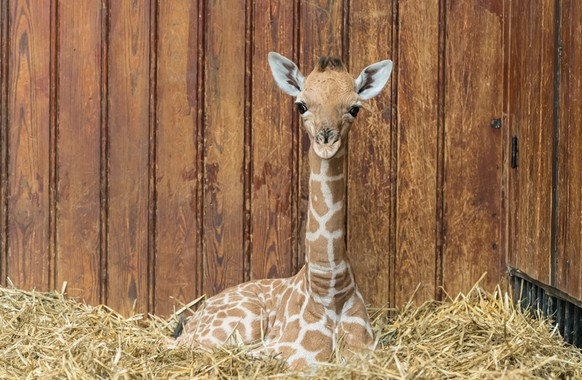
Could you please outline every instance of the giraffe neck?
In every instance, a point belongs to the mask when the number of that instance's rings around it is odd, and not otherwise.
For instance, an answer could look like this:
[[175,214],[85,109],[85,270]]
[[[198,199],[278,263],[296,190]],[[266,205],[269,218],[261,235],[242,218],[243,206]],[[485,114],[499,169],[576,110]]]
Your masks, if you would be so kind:
[[339,303],[351,295],[355,284],[346,253],[345,240],[345,162],[346,152],[344,147],[330,160],[324,160],[317,156],[311,147],[309,154],[309,159],[311,171],[309,185],[309,201],[306,234],[306,273],[309,289],[312,294],[318,296],[323,303]]

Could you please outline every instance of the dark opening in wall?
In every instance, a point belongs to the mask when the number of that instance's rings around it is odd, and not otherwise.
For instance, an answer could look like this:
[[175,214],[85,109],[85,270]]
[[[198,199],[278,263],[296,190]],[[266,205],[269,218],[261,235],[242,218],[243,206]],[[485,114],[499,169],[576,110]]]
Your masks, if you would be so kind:
[[545,315],[551,317],[557,325],[560,333],[564,338],[564,341],[582,349],[582,303],[563,292],[555,288],[535,280],[529,277],[525,274],[515,269],[509,268],[510,283],[513,288],[514,298],[514,302],[520,306],[522,310],[539,310]]

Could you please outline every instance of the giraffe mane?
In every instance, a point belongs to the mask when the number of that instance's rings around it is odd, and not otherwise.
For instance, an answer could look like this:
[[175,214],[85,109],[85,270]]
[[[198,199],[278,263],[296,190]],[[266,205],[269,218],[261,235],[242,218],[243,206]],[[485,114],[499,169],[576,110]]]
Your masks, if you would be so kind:
[[329,56],[326,56],[319,58],[316,68],[317,71],[322,72],[327,70],[340,71],[347,71],[346,67],[339,57],[335,57]]

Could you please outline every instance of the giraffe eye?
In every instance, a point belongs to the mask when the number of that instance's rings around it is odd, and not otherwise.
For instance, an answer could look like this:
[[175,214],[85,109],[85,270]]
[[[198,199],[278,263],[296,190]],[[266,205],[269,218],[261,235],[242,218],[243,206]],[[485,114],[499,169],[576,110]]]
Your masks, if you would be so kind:
[[354,106],[349,110],[349,114],[353,117],[355,118],[357,115],[360,109],[360,106]]
[[303,115],[308,109],[305,103],[299,102],[295,104],[296,105],[300,114]]

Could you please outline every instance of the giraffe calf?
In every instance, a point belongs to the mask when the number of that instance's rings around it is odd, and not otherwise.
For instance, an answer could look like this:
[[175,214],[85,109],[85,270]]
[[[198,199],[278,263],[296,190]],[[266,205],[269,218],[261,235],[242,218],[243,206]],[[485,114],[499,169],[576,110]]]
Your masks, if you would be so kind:
[[290,278],[252,281],[230,288],[208,299],[203,307],[192,316],[184,327],[183,333],[175,339],[174,344],[205,348],[228,343],[234,336],[244,343],[263,342],[258,352],[282,356],[292,368],[303,368],[318,362],[328,361],[340,342],[344,352],[354,352],[374,348],[375,342],[364,301],[358,289],[345,247],[345,180],[347,149],[347,135],[362,105],[361,101],[378,95],[389,79],[392,69],[392,62],[387,60],[368,66],[354,79],[339,59],[326,57],[320,59],[315,69],[305,78],[296,64],[279,54],[271,52],[268,59],[275,82],[286,93],[295,97],[295,103],[311,143],[309,154],[310,171],[308,213],[305,238],[306,263],[296,275]]

